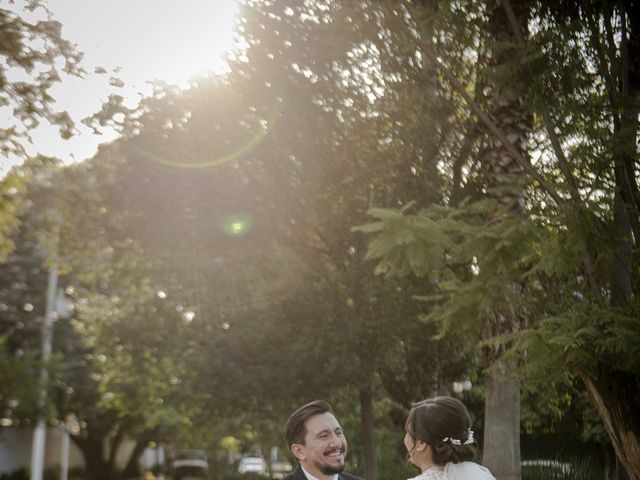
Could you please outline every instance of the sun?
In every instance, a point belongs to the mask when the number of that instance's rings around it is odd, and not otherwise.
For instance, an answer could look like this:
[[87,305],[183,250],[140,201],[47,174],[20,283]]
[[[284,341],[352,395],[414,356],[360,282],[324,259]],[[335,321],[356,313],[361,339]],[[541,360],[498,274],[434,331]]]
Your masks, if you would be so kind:
[[172,83],[183,83],[193,76],[207,72],[219,73],[225,69],[224,54],[231,49],[233,42],[234,23],[238,8],[235,0],[191,0],[187,1],[169,0],[86,0],[82,2],[67,2],[63,0],[54,0],[48,5],[63,25],[63,33],[77,43],[79,49],[85,52],[85,59],[107,69],[121,67],[118,72],[121,76],[142,81],[155,79]]
[[[152,94],[151,81],[160,81],[186,87],[191,78],[208,73],[219,74],[228,71],[225,56],[233,48],[235,23],[239,8],[235,0],[85,0],[81,1],[49,0],[43,2],[55,20],[62,24],[62,35],[83,53],[83,67],[87,74],[81,78],[62,75],[62,81],[53,85],[50,93],[56,100],[56,108],[68,112],[76,124],[79,133],[69,141],[60,139],[57,129],[43,123],[32,133],[33,144],[26,146],[30,156],[39,153],[60,158],[65,162],[82,160],[95,154],[98,143],[110,141],[117,137],[116,132],[106,129],[98,136],[81,123],[82,119],[98,111],[110,94],[122,95],[128,107],[134,107],[143,95]],[[0,160],[0,178],[10,166],[19,162],[20,158]],[[21,12],[29,0],[17,0],[10,8]],[[33,14],[45,16],[41,8]]]
[[238,7],[233,0],[216,0],[160,2],[156,0],[151,2],[152,8],[139,8],[142,3],[132,2],[127,3],[136,6],[133,10],[135,16],[133,29],[137,28],[140,39],[130,39],[134,42],[141,42],[140,47],[133,52],[137,62],[144,70],[138,73],[152,72],[156,78],[172,83],[180,84],[197,75],[204,73],[221,73],[226,70],[225,55],[233,46],[234,22]]

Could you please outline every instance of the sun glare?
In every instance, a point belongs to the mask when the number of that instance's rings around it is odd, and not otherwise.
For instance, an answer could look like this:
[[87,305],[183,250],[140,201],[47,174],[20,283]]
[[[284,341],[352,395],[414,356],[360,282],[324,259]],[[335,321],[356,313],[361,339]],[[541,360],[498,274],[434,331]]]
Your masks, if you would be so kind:
[[186,2],[162,0],[123,0],[71,2],[59,0],[50,3],[63,27],[63,32],[78,43],[78,47],[86,53],[86,60],[93,62],[102,62],[104,67],[122,67],[122,74],[141,80],[157,79],[171,83],[183,83],[193,76],[206,72],[221,73],[225,68],[224,55],[232,47],[234,23],[237,7],[235,0],[190,0]]
[[[79,122],[85,117],[97,112],[111,93],[123,96],[128,107],[134,107],[142,95],[149,95],[153,90],[147,82],[157,80],[185,87],[191,78],[208,73],[220,74],[227,71],[225,57],[233,45],[235,21],[238,10],[237,0],[86,0],[82,1],[50,0],[44,2],[54,19],[62,23],[62,35],[84,53],[83,67],[87,73],[81,78],[62,75],[62,81],[53,85],[49,93],[56,99],[56,108],[68,112],[76,123],[77,133],[70,141],[61,139],[57,130],[43,123],[32,133],[33,144],[27,146],[28,154],[40,153],[61,158],[65,162],[87,158],[94,154],[98,144],[117,138],[115,132],[105,129],[99,137]],[[0,160],[0,177],[20,158]],[[28,0],[17,0],[9,8],[23,13]],[[42,20],[43,10],[38,8],[30,20]]]

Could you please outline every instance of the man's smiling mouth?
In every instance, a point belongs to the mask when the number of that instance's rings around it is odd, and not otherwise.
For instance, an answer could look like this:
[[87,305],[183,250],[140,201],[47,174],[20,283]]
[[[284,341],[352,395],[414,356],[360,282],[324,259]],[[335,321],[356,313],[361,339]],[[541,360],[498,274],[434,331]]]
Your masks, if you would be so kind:
[[329,452],[326,453],[325,456],[334,457],[338,457],[343,455],[344,454],[344,450],[343,449],[339,449],[337,450],[336,450]]

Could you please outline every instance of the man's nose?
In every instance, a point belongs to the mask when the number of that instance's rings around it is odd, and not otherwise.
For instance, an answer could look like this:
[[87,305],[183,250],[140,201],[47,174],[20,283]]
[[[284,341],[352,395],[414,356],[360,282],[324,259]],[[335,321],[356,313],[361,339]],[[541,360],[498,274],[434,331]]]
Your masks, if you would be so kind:
[[341,437],[334,433],[330,436],[329,440],[329,444],[332,446],[341,446],[342,444],[342,442]]

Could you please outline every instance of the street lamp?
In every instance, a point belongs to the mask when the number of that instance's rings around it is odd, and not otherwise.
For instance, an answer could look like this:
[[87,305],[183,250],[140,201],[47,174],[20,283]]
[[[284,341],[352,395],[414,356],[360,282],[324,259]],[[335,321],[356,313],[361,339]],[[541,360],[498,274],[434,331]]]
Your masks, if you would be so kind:
[[44,409],[46,405],[46,385],[48,381],[48,374],[45,363],[50,359],[52,348],[52,335],[57,287],[58,276],[57,259],[57,252],[58,234],[56,231],[56,240],[54,246],[54,250],[48,276],[47,291],[45,311],[41,332],[42,342],[41,346],[42,364],[39,377],[40,385],[40,389],[38,401],[38,418],[33,435],[31,457],[31,480],[42,480],[43,476],[46,431],[46,427]]
[[[72,305],[61,289],[57,289],[57,267],[52,264],[49,275],[46,313],[42,328],[42,360],[43,364],[40,370],[40,388],[38,404],[40,411],[37,423],[33,435],[31,461],[31,480],[42,480],[43,475],[45,455],[46,423],[44,411],[46,404],[46,385],[48,381],[48,374],[45,362],[51,357],[53,334],[53,322],[59,318],[68,318],[72,312]],[[63,442],[63,450],[68,448],[68,431],[65,427]],[[53,301],[50,300],[54,287],[56,292]],[[53,307],[49,306],[52,302]]]
[[472,387],[472,382],[468,379],[464,379],[466,380],[453,382],[452,386],[453,390],[457,395],[461,394],[465,391],[469,391]]
[[43,476],[45,451],[46,429],[45,409],[47,401],[47,394],[48,372],[45,364],[51,358],[53,333],[53,323],[57,318],[70,315],[71,311],[68,301],[63,291],[58,290],[58,254],[60,215],[58,210],[50,212],[53,222],[54,228],[53,243],[50,255],[50,263],[48,276],[45,312],[41,330],[42,341],[41,346],[42,363],[39,376],[40,388],[38,402],[38,419],[33,433],[31,457],[31,480],[42,480]]
[[70,432],[78,433],[79,428],[78,421],[73,413],[67,415],[64,421],[62,432],[62,441],[60,461],[60,480],[68,480],[69,462]]

